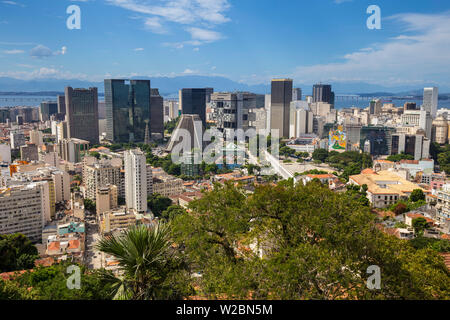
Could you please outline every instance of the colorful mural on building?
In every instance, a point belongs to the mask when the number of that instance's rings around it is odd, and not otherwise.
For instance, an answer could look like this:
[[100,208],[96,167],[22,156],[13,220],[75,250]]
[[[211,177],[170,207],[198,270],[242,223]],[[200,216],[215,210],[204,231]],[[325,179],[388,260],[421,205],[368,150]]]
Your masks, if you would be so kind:
[[346,151],[347,147],[347,139],[345,131],[344,133],[343,125],[342,127],[341,125],[336,128],[338,129],[331,129],[329,132],[329,151],[335,151],[342,152]]

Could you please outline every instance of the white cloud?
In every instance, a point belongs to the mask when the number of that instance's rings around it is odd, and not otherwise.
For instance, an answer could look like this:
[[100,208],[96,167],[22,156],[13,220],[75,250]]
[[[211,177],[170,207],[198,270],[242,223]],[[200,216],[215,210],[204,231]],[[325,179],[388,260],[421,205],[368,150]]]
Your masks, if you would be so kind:
[[65,55],[67,52],[67,48],[68,47],[64,46],[59,50],[54,52],[49,48],[43,45],[38,45],[31,49],[30,54],[32,57],[37,58],[47,58],[52,56],[61,55]]
[[186,29],[191,35],[191,36],[193,40],[197,40],[203,42],[211,42],[216,41],[222,38],[222,35],[219,33],[211,30],[203,29],[195,27],[193,27]]
[[14,49],[10,50],[6,50],[2,51],[3,53],[8,54],[14,55],[15,54],[20,54],[24,53],[24,50]]
[[193,74],[198,73],[198,71],[189,69],[190,68],[188,68],[184,70],[183,74]]
[[440,14],[417,14],[411,13],[395,15],[384,19],[389,22],[402,24],[403,33],[382,43],[374,44],[369,48],[364,48],[358,51],[349,53],[342,57],[342,61],[325,64],[298,67],[292,77],[304,83],[309,83],[317,81],[362,81],[370,83],[390,85],[415,84],[431,82],[449,85],[448,75],[450,71],[450,12]]
[[16,6],[25,7],[24,5],[15,1],[12,1],[6,0],[1,2],[4,4]]
[[143,51],[144,51],[144,48],[135,48],[134,51],[138,52]]
[[[186,30],[192,34],[189,30],[194,29],[205,30],[204,37],[209,38],[203,42],[197,41],[198,45],[208,42],[216,41],[222,38],[219,33],[211,30],[206,30],[212,28],[217,25],[229,22],[229,18],[225,16],[225,12],[229,9],[230,5],[227,0],[106,0],[107,3],[114,5],[144,16],[144,26],[152,32],[159,34],[167,34],[167,24],[172,23],[179,24],[190,27]],[[178,43],[179,48],[181,44],[192,44],[186,41]],[[197,28],[199,25],[208,28],[204,29]],[[196,40],[202,40],[197,37]]]

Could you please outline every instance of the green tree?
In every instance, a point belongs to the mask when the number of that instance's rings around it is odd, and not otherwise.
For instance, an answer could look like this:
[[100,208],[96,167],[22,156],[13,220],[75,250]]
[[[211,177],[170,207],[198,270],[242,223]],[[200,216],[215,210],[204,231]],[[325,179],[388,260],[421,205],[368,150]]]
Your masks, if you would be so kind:
[[162,212],[166,210],[172,205],[172,201],[170,198],[164,197],[159,194],[153,194],[148,197],[147,201],[149,209],[152,211],[155,216],[161,216]]
[[317,161],[321,161],[323,163],[327,159],[328,155],[328,151],[325,149],[315,149],[312,155],[312,159]]
[[410,196],[410,201],[414,202],[423,201],[425,200],[425,196],[424,192],[420,189],[417,189],[413,190]]
[[[277,186],[267,185],[256,186],[253,194],[247,194],[243,188],[229,183],[215,188],[190,204],[190,211],[176,217],[172,222],[176,242],[183,248],[192,270],[201,273],[202,277],[197,281],[201,292],[208,297],[247,298],[251,295],[254,299],[450,299],[450,273],[440,256],[431,249],[417,250],[405,242],[382,232],[376,227],[375,218],[368,207],[361,203],[362,194],[367,189],[361,188],[361,197],[355,197],[356,193],[334,193],[320,183],[313,181],[306,185],[300,184],[294,185],[293,180],[280,182]],[[366,287],[367,267],[377,264],[383,271],[382,290],[370,290]]]
[[34,262],[38,257],[38,252],[36,247],[32,243],[25,235],[17,233],[17,234],[0,235],[0,272],[6,272],[18,270],[28,269],[34,267]]
[[112,285],[115,296],[122,299],[141,300],[182,299],[193,292],[188,282],[189,276],[184,262],[172,247],[169,228],[162,223],[149,228],[144,225],[135,226],[123,233],[100,239],[98,246],[99,250],[116,258],[123,273],[122,277],[108,277],[104,279],[109,281]]
[[67,268],[74,263],[68,262],[64,262],[47,267],[40,266],[19,276],[14,281],[22,288],[32,288],[32,292],[34,299],[43,300],[103,300],[112,299],[112,289],[111,284],[104,280],[107,277],[113,277],[111,272],[104,270],[88,271],[86,267],[82,265],[77,265],[80,269],[81,280],[80,285],[80,289],[69,289],[67,286],[67,281],[71,274],[67,272]]
[[96,204],[93,200],[89,199],[84,199],[84,205],[85,209],[91,212],[95,212],[96,210]]
[[408,154],[402,153],[399,154],[391,155],[387,157],[387,160],[390,161],[394,162],[398,162],[402,160],[414,160],[414,156]]
[[165,210],[161,213],[161,217],[167,220],[168,221],[172,220],[176,217],[185,213],[186,211],[184,208],[178,205],[171,205]]
[[428,222],[427,222],[425,218],[420,217],[412,220],[412,226],[417,234],[423,234],[423,231],[429,228]]

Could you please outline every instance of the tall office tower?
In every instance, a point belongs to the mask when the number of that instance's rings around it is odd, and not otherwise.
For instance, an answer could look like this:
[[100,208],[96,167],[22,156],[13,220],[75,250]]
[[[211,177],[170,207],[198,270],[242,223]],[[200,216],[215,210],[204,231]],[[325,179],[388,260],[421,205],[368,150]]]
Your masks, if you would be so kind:
[[251,127],[251,122],[256,121],[255,109],[260,109],[264,110],[264,95],[258,95],[253,93],[243,92],[230,93],[226,92],[217,93],[217,92],[212,94],[210,104],[212,111],[212,120],[216,122],[216,127],[223,132],[227,130],[231,130],[240,129],[247,130]]
[[188,114],[192,115],[195,114],[199,115],[203,124],[206,128],[206,104],[210,102],[210,97],[214,90],[213,88],[186,88],[181,90],[180,91],[180,102],[181,106],[182,114]]
[[65,97],[66,96],[61,95],[58,95],[57,98],[57,109],[59,114],[64,114],[65,116],[66,112]]
[[8,119],[11,119],[10,112],[9,108],[1,108],[0,111],[0,123],[6,123],[7,118]]
[[423,108],[430,113],[433,119],[436,118],[438,103],[438,88],[436,87],[432,87],[428,88],[424,88],[423,99]]
[[17,125],[22,125],[24,124],[24,120],[22,115],[17,115],[16,117],[16,121]]
[[71,87],[66,87],[65,91],[66,113],[68,138],[75,138],[89,141],[90,143],[95,144],[99,143],[99,133],[98,110],[98,93],[97,88],[81,89],[74,89]]
[[150,110],[150,135],[158,139],[162,139],[164,136],[164,99],[160,95],[158,89],[151,89]]
[[382,111],[382,103],[380,99],[375,99],[370,102],[369,109],[369,114],[372,115],[379,115]]
[[151,129],[151,91],[150,80],[136,80],[104,79],[105,91],[106,127],[106,139],[112,142],[124,143],[133,142],[144,142],[145,136],[146,121],[150,122],[150,131]]
[[128,209],[136,210],[136,212],[143,213],[147,212],[147,177],[146,156],[141,150],[137,149],[133,150],[129,150],[124,153],[125,181],[125,191],[126,205]]
[[292,101],[298,101],[302,100],[302,89],[300,88],[293,88],[292,99]]
[[391,155],[392,138],[392,134],[395,133],[395,128],[380,126],[362,126],[360,133],[360,146],[364,146],[367,140],[370,142],[370,155]]
[[290,105],[290,131],[289,138],[296,138],[302,135],[306,134],[313,133],[313,118],[314,116],[310,109],[308,105],[305,101],[292,101]]
[[58,143],[62,140],[68,138],[67,127],[67,122],[65,121],[63,121],[56,124],[56,139]]
[[58,106],[57,102],[49,101],[45,101],[40,103],[39,113],[40,121],[44,122],[50,120],[50,116],[58,113]]
[[293,83],[292,79],[273,79],[271,85],[271,99],[270,130],[279,130],[279,137],[289,137],[289,128],[290,104],[292,100],[292,93]]
[[331,85],[325,84],[317,84],[313,86],[313,101],[311,102],[325,102],[334,105],[335,101],[334,91],[333,93]]
[[422,110],[418,111],[420,112],[419,121],[419,127],[423,129],[427,138],[431,139],[432,129],[432,124],[433,120],[431,116],[430,112],[427,111],[422,109]]

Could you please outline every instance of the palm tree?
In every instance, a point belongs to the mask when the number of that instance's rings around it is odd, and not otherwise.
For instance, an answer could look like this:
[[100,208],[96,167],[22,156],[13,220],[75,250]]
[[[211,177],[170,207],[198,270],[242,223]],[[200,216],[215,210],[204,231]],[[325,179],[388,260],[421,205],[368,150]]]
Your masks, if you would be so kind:
[[119,299],[142,300],[167,299],[180,299],[187,294],[189,286],[187,272],[183,272],[185,268],[185,264],[176,254],[169,239],[170,232],[167,224],[157,224],[150,228],[143,225],[135,226],[122,233],[102,238],[97,245],[97,249],[118,259],[121,274],[118,278],[105,273],[105,279],[113,284],[114,295]]

